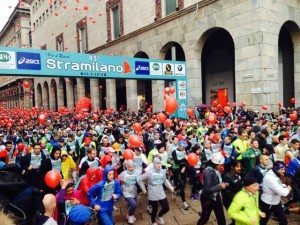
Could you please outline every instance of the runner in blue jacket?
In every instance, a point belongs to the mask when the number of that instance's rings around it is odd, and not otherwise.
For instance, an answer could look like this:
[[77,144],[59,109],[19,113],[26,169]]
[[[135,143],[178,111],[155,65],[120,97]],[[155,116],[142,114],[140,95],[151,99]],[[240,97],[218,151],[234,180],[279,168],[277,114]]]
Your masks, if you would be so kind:
[[114,202],[115,200],[120,198],[122,193],[121,186],[119,182],[119,181],[114,179],[114,169],[112,166],[108,165],[105,168],[103,175],[103,180],[101,181],[97,184],[91,187],[91,188],[88,192],[88,197],[90,201],[91,206],[95,209],[94,210],[98,211],[97,215],[99,223],[99,224],[112,225],[114,224],[113,217],[113,210]]

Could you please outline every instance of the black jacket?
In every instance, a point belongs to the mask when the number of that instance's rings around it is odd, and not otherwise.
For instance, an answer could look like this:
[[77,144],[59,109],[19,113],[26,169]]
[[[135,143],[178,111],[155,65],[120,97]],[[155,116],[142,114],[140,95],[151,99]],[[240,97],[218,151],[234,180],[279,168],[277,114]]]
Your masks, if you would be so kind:
[[225,208],[228,208],[232,201],[235,194],[241,190],[243,186],[241,178],[241,176],[231,171],[230,171],[226,173],[223,178],[223,181],[228,184],[227,188],[223,190],[223,201]]
[[204,196],[211,199],[212,200],[216,200],[216,196],[219,194],[221,190],[219,177],[216,170],[208,166],[204,173],[203,185],[202,194]]

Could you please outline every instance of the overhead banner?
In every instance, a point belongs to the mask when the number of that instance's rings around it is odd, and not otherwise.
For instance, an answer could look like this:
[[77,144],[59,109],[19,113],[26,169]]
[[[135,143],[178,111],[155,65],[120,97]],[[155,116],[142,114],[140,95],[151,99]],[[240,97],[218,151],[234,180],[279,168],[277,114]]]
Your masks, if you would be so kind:
[[185,62],[176,61],[158,60],[134,58],[123,56],[109,56],[105,55],[89,54],[66,52],[60,52],[41,50],[0,47],[0,74],[7,75],[23,76],[60,77],[74,77],[91,78],[114,79],[139,79],[162,80],[172,80],[176,82],[176,96],[179,106],[178,110],[175,116],[186,118],[187,97],[186,84],[186,66]]

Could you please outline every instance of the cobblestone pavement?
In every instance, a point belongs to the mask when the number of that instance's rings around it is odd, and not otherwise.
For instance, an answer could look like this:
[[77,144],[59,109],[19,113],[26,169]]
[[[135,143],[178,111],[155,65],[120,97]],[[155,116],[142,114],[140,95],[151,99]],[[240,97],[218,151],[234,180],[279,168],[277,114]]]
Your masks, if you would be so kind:
[[[188,191],[186,191],[187,195],[187,200],[190,206],[190,210],[185,210],[181,208],[182,204],[179,196],[173,199],[170,193],[167,194],[170,207],[170,211],[164,216],[165,224],[168,225],[196,225],[199,218],[199,212],[201,207],[199,200],[193,201],[189,199]],[[138,196],[139,204],[135,214],[136,219],[137,217],[136,225],[147,225],[151,224],[149,214],[146,210],[147,199],[146,196],[140,195]],[[116,225],[128,225],[126,218],[127,210],[127,204],[123,199],[115,204],[118,209],[114,214],[115,221]],[[290,214],[286,216],[288,217],[289,225],[300,225],[300,215]],[[217,224],[214,213],[213,212],[207,225],[215,225]],[[274,220],[270,219],[268,224],[272,225],[278,224],[278,222]],[[230,224],[230,219],[227,218],[227,224]],[[91,223],[94,225],[95,223]]]

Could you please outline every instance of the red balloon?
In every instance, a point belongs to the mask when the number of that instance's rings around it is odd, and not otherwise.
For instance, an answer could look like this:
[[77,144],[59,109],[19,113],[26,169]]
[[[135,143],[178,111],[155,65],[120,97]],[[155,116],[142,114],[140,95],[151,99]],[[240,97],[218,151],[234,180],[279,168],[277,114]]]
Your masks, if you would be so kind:
[[133,147],[140,147],[142,143],[142,142],[140,137],[136,135],[130,135],[128,139],[129,145]]
[[158,121],[161,123],[163,123],[167,118],[167,116],[163,113],[162,112],[158,114],[157,117]]
[[130,149],[126,149],[123,153],[123,157],[127,160],[133,160],[134,156],[133,151]]
[[45,114],[40,114],[38,117],[38,119],[41,125],[42,123],[42,125],[46,122],[46,118]]
[[171,114],[175,113],[178,107],[178,103],[176,99],[172,96],[170,96],[170,97],[166,99],[165,104],[165,111],[166,111],[170,114]]
[[98,121],[99,117],[98,115],[94,113],[92,117],[94,119],[92,120]]
[[30,83],[28,81],[24,81],[26,82],[23,82],[23,87],[26,89],[30,87]]
[[195,153],[191,153],[188,155],[188,159],[187,160],[190,166],[196,166],[199,160],[199,158]]
[[295,98],[291,98],[290,100],[291,104],[294,104],[295,102]]
[[169,88],[169,90],[170,94],[174,94],[175,92],[175,88],[173,86]]
[[190,117],[193,117],[194,115],[194,110],[192,108],[188,108],[186,112],[188,113],[186,114]]
[[223,110],[224,110],[225,113],[230,114],[232,112],[231,107],[227,105],[228,106],[225,106]]
[[6,125],[6,126],[8,130],[11,126],[12,128],[12,123],[11,122],[7,122]]
[[61,176],[59,172],[60,171],[53,169],[55,170],[52,170],[46,173],[45,178],[45,182],[49,187],[53,188],[58,187],[56,186],[60,183],[61,177]]
[[217,116],[213,113],[211,113],[208,117],[208,119],[209,123],[213,124],[216,123],[217,119]]
[[140,123],[134,123],[133,128],[134,126],[135,131],[140,132],[142,131],[142,128]]
[[23,143],[19,143],[17,146],[17,148],[19,151],[23,151],[25,147],[25,146]]
[[261,107],[263,110],[267,110],[268,109],[267,105],[262,105]]
[[217,100],[213,100],[215,101],[212,101],[211,105],[212,103],[212,106],[217,106],[218,103]]
[[89,8],[89,6],[88,5],[84,5],[83,10],[87,11]]
[[164,123],[165,126],[167,127],[171,127],[172,125],[172,120],[170,119],[166,119]]
[[292,112],[289,116],[289,118],[293,121],[295,121],[297,118],[297,114],[293,113]]

